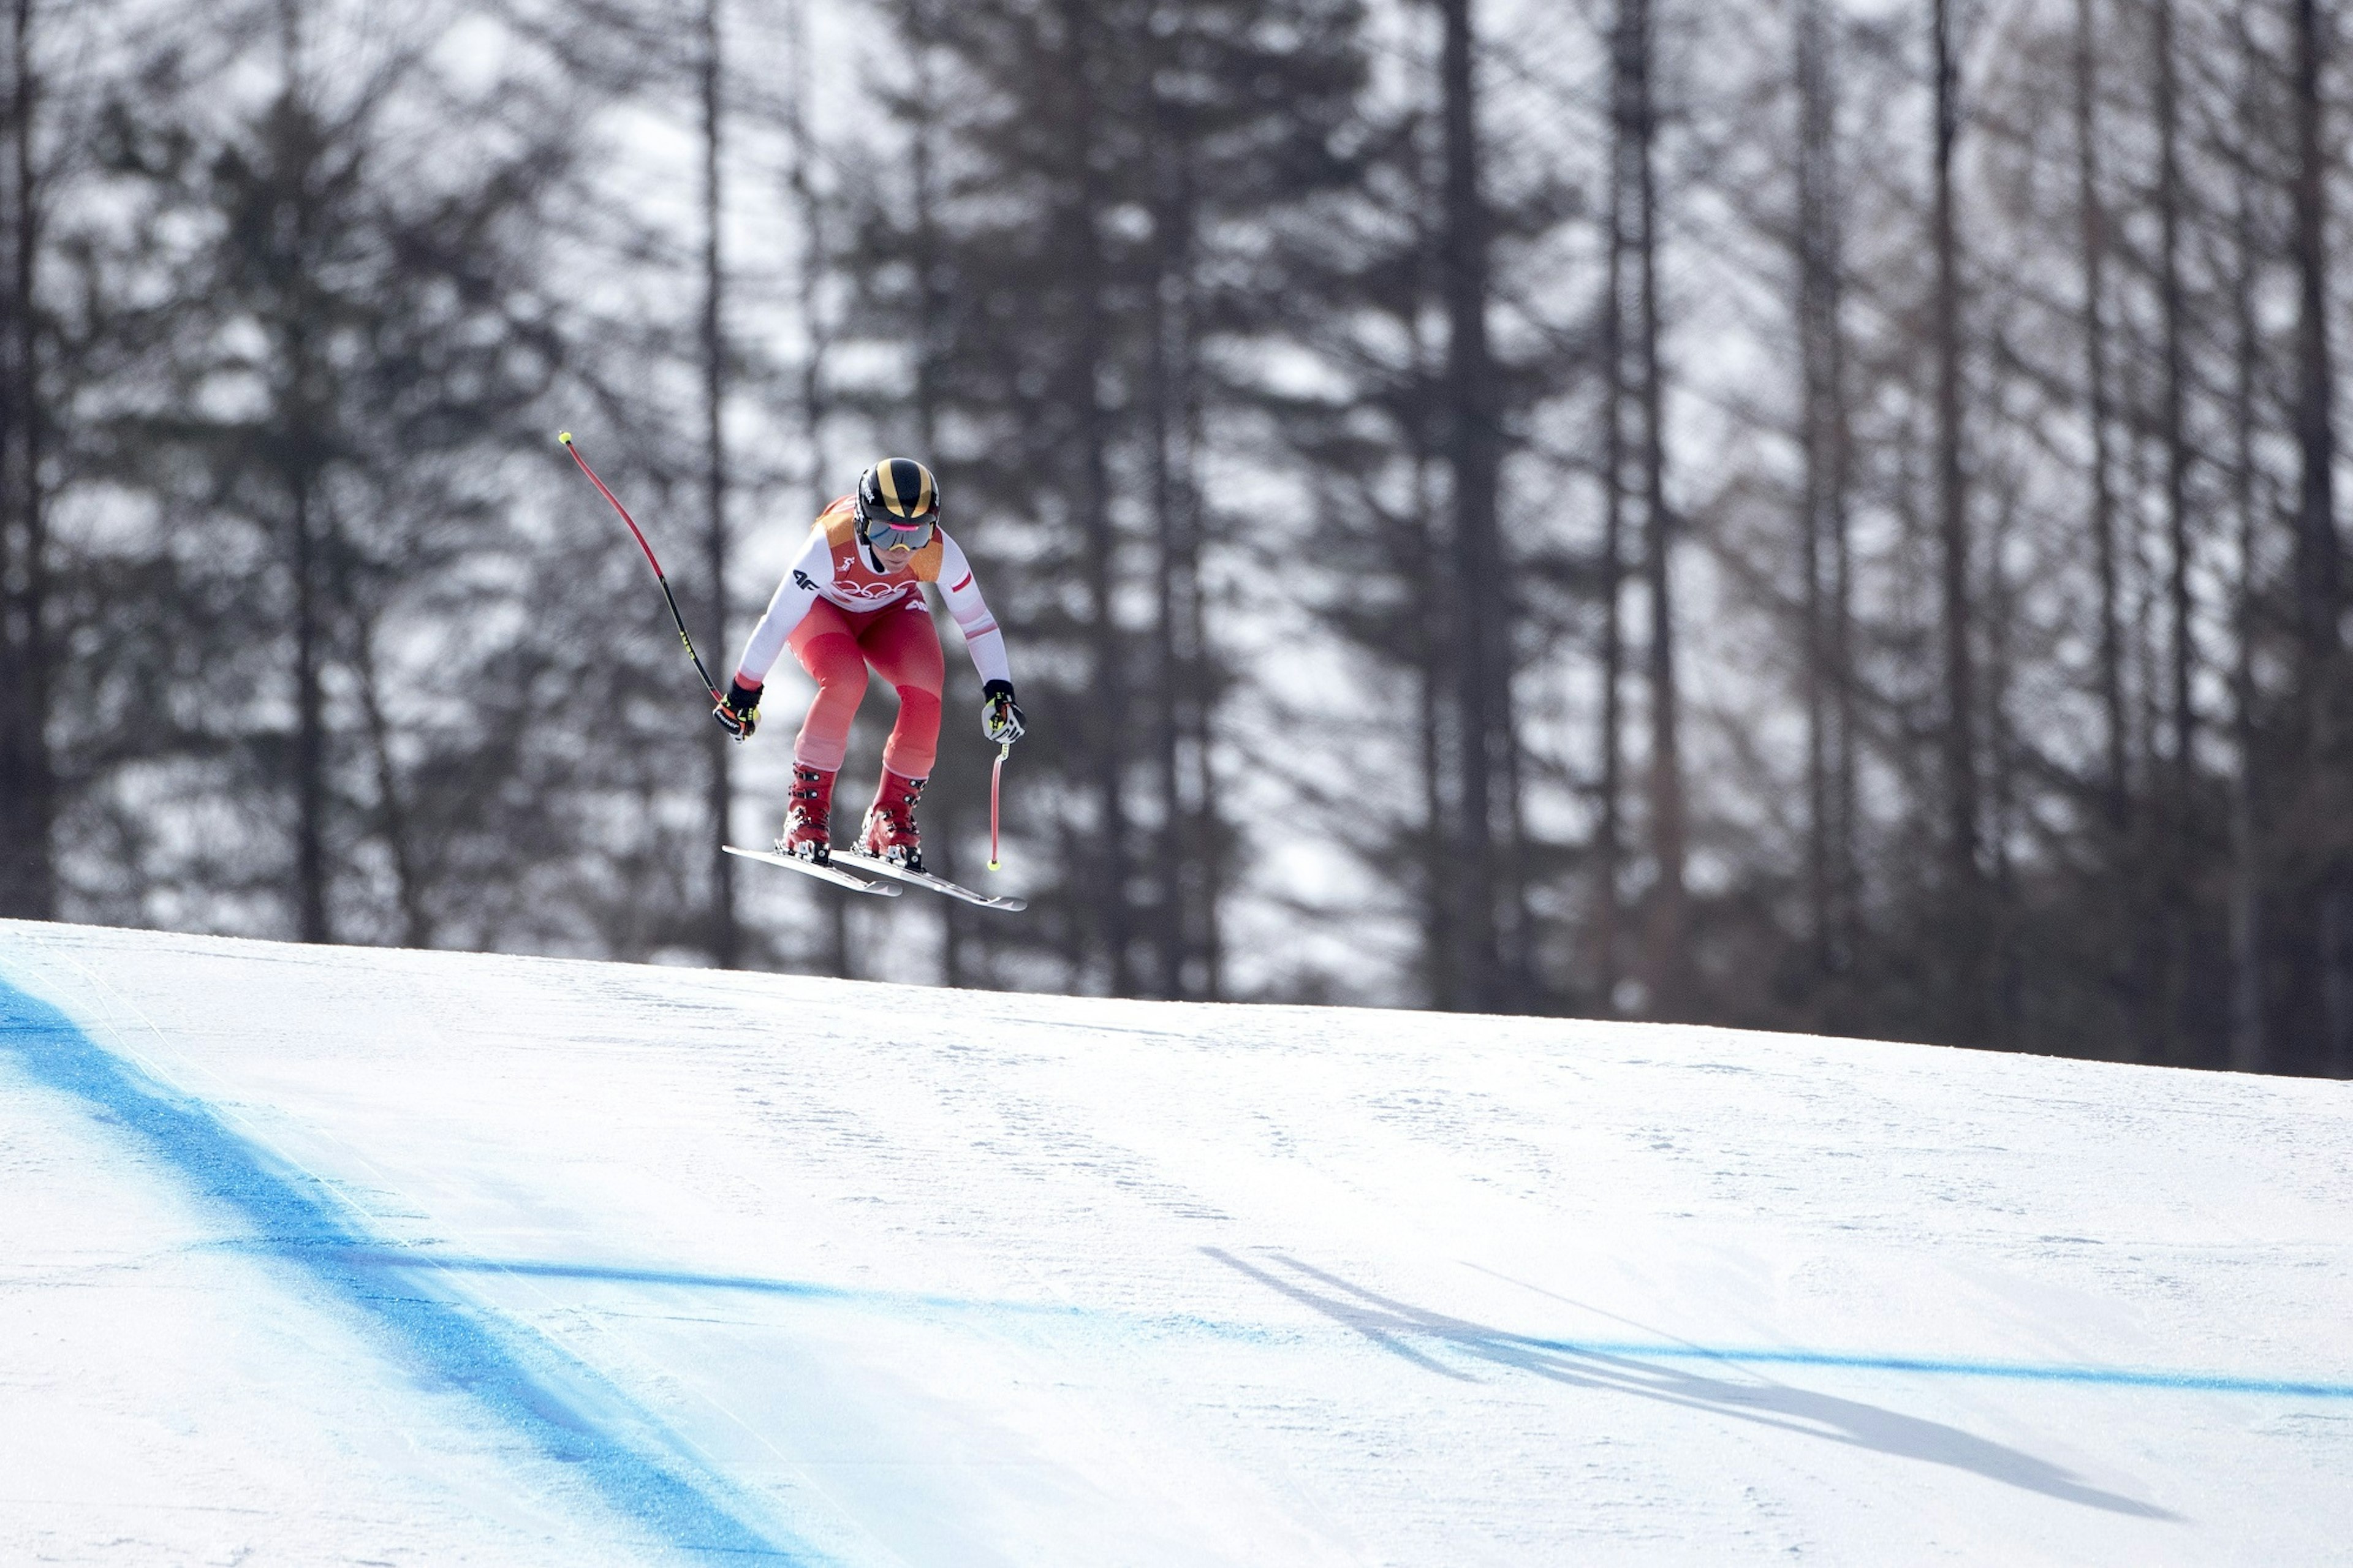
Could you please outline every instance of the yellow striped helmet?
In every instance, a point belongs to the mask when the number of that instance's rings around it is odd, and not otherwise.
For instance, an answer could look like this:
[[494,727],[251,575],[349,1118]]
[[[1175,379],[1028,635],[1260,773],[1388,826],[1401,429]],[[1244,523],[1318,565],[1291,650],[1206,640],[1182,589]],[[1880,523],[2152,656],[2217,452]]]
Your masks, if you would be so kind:
[[866,468],[860,476],[853,506],[860,536],[879,548],[900,545],[917,549],[928,542],[939,517],[936,480],[927,468],[911,458],[887,458]]

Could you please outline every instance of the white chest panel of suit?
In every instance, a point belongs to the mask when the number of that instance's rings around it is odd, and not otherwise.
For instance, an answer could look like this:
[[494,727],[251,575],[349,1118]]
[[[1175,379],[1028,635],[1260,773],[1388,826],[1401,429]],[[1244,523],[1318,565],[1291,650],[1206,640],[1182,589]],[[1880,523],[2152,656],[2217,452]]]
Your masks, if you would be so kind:
[[821,598],[848,612],[862,614],[904,602],[912,608],[923,606],[922,583],[937,580],[982,681],[1011,679],[1003,637],[984,599],[965,555],[944,529],[935,529],[934,543],[897,567],[886,566],[846,525],[850,502],[844,497],[821,514],[800,554],[785,574],[759,623],[752,629],[737,673],[746,685],[759,686],[817,599]]

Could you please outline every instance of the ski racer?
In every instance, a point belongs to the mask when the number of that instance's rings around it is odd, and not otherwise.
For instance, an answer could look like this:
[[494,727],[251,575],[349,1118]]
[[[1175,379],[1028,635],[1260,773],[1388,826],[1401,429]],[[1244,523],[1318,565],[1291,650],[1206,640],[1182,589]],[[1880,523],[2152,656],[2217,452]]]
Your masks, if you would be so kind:
[[902,706],[883,752],[881,777],[855,847],[913,871],[923,870],[914,807],[935,759],[944,675],[942,644],[921,584],[939,584],[983,683],[983,731],[990,742],[1008,744],[1025,733],[1003,639],[963,552],[940,526],[937,487],[930,470],[912,458],[886,458],[864,469],[853,494],[836,499],[818,518],[808,542],[785,575],[748,640],[714,719],[740,741],[754,732],[765,677],[787,646],[818,687],[795,742],[792,785],[778,852],[823,865],[830,859],[829,810],[836,777],[844,762],[852,721],[869,684],[869,665],[896,689]]

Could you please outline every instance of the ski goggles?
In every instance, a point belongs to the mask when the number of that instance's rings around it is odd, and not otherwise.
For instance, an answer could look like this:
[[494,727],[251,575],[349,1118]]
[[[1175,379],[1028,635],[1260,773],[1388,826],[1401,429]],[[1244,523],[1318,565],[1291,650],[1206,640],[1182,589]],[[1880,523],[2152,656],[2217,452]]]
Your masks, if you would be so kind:
[[865,524],[865,539],[877,552],[901,549],[918,550],[929,542],[935,525],[930,521],[903,524],[880,519],[871,519]]

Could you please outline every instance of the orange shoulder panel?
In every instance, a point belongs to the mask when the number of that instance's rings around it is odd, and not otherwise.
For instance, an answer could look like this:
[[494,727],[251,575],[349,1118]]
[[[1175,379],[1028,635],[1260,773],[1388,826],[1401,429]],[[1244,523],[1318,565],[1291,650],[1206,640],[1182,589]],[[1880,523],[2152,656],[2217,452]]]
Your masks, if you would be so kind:
[[855,517],[853,497],[843,496],[831,502],[816,521],[816,526],[826,533],[830,547],[839,549],[850,543],[855,538]]
[[923,548],[913,552],[908,562],[908,568],[919,582],[934,582],[938,580],[944,555],[943,537],[935,524],[933,532],[933,537]]

